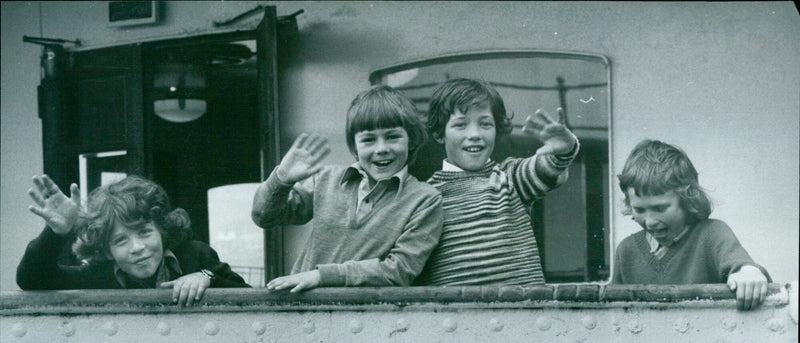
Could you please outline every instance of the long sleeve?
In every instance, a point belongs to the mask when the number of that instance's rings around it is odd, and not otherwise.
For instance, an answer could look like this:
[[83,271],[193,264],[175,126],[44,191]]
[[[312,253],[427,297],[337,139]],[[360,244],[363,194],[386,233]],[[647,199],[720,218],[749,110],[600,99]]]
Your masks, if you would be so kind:
[[338,264],[322,264],[317,266],[321,276],[320,286],[409,286],[421,271],[431,253],[438,243],[440,238],[443,218],[442,199],[440,194],[426,198],[417,208],[407,222],[403,231],[385,257],[354,261],[348,261]]
[[773,281],[765,268],[755,263],[751,257],[742,246],[729,226],[723,222],[718,220],[710,220],[706,230],[711,230],[713,234],[712,238],[706,241],[713,246],[708,250],[713,252],[714,263],[717,267],[718,277],[721,282],[725,283],[729,275],[736,272],[744,265],[751,265],[759,268],[766,277],[769,282]]
[[69,239],[65,236],[60,236],[53,232],[49,227],[45,227],[38,237],[33,240],[29,243],[21,260],[17,268],[16,280],[20,288],[24,290],[41,290],[82,288],[81,283],[82,278],[80,273],[70,273],[63,270],[58,266],[58,259],[65,246],[69,243]]
[[183,247],[175,252],[182,269],[185,271],[185,274],[196,272],[202,269],[207,269],[214,273],[215,277],[212,281],[210,287],[217,288],[251,287],[244,280],[241,276],[234,272],[227,263],[221,262],[216,251],[205,243],[198,241],[190,241]]
[[313,204],[314,176],[294,185],[281,182],[276,175],[277,167],[270,175],[257,189],[254,199],[252,211],[252,219],[259,226],[266,229],[279,225],[303,225],[313,218]]
[[568,171],[567,169],[577,155],[581,147],[577,142],[572,152],[562,155],[554,155],[550,154],[542,155],[537,154],[531,157],[522,159],[508,158],[500,164],[500,168],[506,172],[511,181],[523,202],[529,204],[533,201],[542,197],[548,192],[556,188],[565,182],[568,177]]

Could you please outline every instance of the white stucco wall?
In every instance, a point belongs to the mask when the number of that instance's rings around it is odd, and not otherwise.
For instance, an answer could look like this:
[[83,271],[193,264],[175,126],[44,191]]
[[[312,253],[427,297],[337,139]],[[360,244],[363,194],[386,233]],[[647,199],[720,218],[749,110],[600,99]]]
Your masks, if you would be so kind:
[[[699,169],[701,180],[718,204],[712,216],[727,221],[754,259],[769,269],[776,282],[798,280],[798,153],[800,102],[800,19],[791,2],[726,3],[508,2],[277,2],[279,16],[305,9],[299,19],[300,39],[296,58],[280,79],[281,125],[284,148],[301,132],[309,130],[328,135],[333,150],[328,163],[351,163],[341,127],[326,125],[333,118],[342,118],[352,97],[368,86],[367,75],[372,69],[409,59],[454,51],[493,48],[529,48],[578,51],[606,55],[612,62],[613,173],[619,173],[627,153],[643,138],[659,139],[682,146]],[[41,230],[41,222],[26,210],[30,176],[41,171],[41,125],[37,118],[36,87],[39,83],[38,46],[22,43],[22,35],[82,40],[86,46],[99,46],[213,30],[211,21],[228,19],[256,6],[257,2],[166,2],[166,15],[160,25],[113,29],[105,25],[106,2],[2,2],[2,103],[0,231],[0,290],[17,289],[13,273],[26,244]],[[614,222],[615,243],[639,229],[616,208]],[[621,196],[614,183],[614,202],[620,204]],[[251,25],[261,17],[254,16],[241,25]]]

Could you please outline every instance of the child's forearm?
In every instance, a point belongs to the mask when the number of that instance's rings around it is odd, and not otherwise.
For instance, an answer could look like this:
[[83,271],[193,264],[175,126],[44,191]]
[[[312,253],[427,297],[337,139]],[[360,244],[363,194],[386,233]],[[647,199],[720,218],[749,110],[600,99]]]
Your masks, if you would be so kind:
[[280,224],[301,224],[310,220],[311,214],[304,210],[306,207],[303,200],[303,195],[299,192],[295,192],[295,196],[291,196],[294,189],[294,184],[283,183],[277,176],[275,169],[267,179],[259,185],[256,191],[251,212],[252,220],[259,226],[266,229],[271,228]]

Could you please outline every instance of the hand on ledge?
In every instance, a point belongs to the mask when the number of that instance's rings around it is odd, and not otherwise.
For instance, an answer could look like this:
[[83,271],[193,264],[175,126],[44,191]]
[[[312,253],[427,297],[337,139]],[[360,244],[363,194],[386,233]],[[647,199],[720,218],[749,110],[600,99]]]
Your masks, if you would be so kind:
[[744,265],[735,273],[729,275],[727,282],[729,289],[736,292],[737,307],[741,310],[749,310],[758,308],[767,296],[767,277],[757,268],[750,265]]
[[320,282],[321,276],[319,270],[313,270],[305,272],[282,277],[275,278],[267,284],[267,287],[270,291],[275,290],[282,290],[291,287],[293,287],[291,291],[293,293],[308,289],[316,288]]

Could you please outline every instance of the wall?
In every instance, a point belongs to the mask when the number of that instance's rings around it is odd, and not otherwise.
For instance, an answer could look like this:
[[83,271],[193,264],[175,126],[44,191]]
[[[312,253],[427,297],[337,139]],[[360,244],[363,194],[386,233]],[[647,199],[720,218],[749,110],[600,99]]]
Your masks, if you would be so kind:
[[[718,205],[713,216],[727,221],[754,259],[767,267],[777,283],[798,279],[798,168],[800,100],[800,26],[797,11],[790,2],[728,3],[501,2],[443,2],[421,3],[381,2],[277,2],[279,16],[305,9],[298,21],[301,35],[293,64],[287,65],[280,82],[283,147],[287,147],[300,131],[312,130],[329,136],[333,150],[327,162],[349,164],[352,160],[344,142],[343,127],[325,124],[332,118],[342,118],[352,97],[368,86],[367,77],[370,70],[404,60],[452,51],[491,48],[531,48],[580,51],[606,55],[612,62],[613,173],[619,173],[627,153],[643,138],[656,138],[683,146],[701,173],[701,181],[711,192]],[[27,242],[39,232],[42,223],[26,211],[29,176],[41,171],[40,123],[36,117],[35,89],[38,82],[38,46],[21,43],[22,34],[82,40],[86,46],[98,46],[212,30],[211,20],[225,20],[256,6],[253,2],[196,2],[166,3],[165,21],[155,26],[127,28],[106,28],[104,2],[49,2],[39,3],[2,2],[2,212],[0,216],[0,290],[16,289],[13,272]],[[613,216],[615,243],[639,229],[627,218],[620,216],[618,205]],[[614,205],[621,203],[621,195],[615,188]],[[251,25],[259,19],[255,16],[241,25]]]

